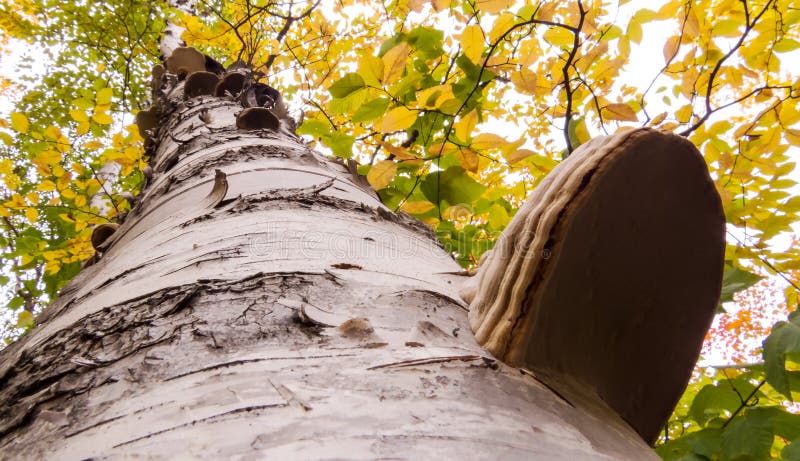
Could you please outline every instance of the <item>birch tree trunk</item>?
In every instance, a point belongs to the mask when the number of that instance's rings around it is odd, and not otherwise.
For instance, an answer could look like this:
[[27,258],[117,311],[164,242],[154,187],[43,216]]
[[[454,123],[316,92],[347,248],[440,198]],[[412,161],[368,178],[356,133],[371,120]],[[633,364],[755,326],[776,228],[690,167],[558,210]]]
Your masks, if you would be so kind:
[[161,99],[152,163],[154,173],[134,209],[106,244],[101,258],[82,271],[40,318],[40,326],[0,354],[0,452],[5,459],[163,458],[266,459],[650,459],[656,456],[631,428],[605,407],[585,411],[561,398],[530,374],[498,362],[477,345],[470,330],[465,303],[458,296],[460,269],[429,229],[411,217],[389,211],[353,169],[309,149],[280,117],[278,129],[237,129],[241,100],[224,95],[184,98],[182,81]]

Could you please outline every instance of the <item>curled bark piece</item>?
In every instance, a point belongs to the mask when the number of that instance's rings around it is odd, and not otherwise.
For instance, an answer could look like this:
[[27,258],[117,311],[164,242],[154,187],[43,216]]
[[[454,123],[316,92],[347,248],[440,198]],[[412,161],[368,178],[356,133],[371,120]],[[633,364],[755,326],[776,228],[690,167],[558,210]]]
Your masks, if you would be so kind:
[[107,245],[103,245],[117,230],[119,228],[119,224],[115,223],[105,223],[99,225],[94,228],[91,237],[91,241],[93,248],[97,251],[103,251]]
[[226,174],[222,171],[216,168],[215,175],[214,184],[211,191],[204,199],[201,205],[202,208],[213,208],[219,204],[224,199],[228,189],[228,184]]
[[236,124],[239,129],[250,130],[265,129],[278,130],[280,123],[277,117],[268,109],[261,107],[250,107],[240,112],[237,117]]
[[206,60],[204,55],[192,47],[177,47],[166,60],[166,67],[168,71],[174,74],[186,73],[187,75],[206,70]]
[[578,149],[548,175],[506,228],[465,294],[472,298],[469,317],[477,341],[507,364],[529,368],[560,392],[578,394],[577,400],[602,401],[621,416],[649,443],[656,437],[686,386],[719,298],[725,246],[725,221],[720,200],[703,159],[695,147],[686,139],[646,128],[592,140]]
[[215,73],[204,71],[191,73],[187,78],[184,89],[185,98],[191,98],[204,95],[209,95],[214,94],[214,90],[220,80]]
[[336,331],[342,336],[349,339],[362,342],[376,342],[381,341],[381,338],[375,334],[375,331],[368,318],[359,317],[347,320],[336,328]]
[[242,73],[236,72],[232,72],[227,74],[220,80],[215,89],[214,96],[221,97],[227,94],[234,96],[238,95],[242,90],[245,84],[247,77]]

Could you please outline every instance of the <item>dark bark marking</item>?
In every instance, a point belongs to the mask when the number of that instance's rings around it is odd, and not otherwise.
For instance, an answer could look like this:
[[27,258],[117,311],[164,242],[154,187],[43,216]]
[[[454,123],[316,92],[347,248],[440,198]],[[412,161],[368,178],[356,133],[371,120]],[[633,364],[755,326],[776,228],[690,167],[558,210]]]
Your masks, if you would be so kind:
[[271,357],[252,359],[245,359],[229,361],[191,371],[186,372],[166,378],[162,381],[169,381],[189,376],[194,374],[242,365],[250,363],[289,360],[308,360],[333,358],[352,357],[356,354],[320,354],[322,355],[298,356],[291,356]]
[[461,356],[456,356],[438,357],[422,359],[414,359],[378,365],[367,368],[367,370],[373,370],[387,368],[397,368],[431,364],[457,361],[468,362],[482,359],[483,357],[476,355],[463,355]]
[[256,405],[239,408],[231,410],[207,417],[195,420],[158,431],[153,432],[115,445],[111,448],[117,448],[134,443],[138,441],[156,436],[164,433],[169,432],[185,427],[201,423],[210,422],[223,417],[233,415],[240,413],[245,413],[260,410],[275,408],[284,408],[290,406],[287,404],[267,404],[263,405]]

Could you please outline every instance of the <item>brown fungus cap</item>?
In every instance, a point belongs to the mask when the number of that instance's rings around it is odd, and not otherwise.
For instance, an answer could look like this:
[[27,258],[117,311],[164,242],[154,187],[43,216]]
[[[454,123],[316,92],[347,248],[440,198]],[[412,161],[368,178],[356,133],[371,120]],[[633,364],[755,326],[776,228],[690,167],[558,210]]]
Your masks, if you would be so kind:
[[654,441],[686,386],[719,299],[723,269],[725,220],[719,197],[701,155],[691,143],[682,137],[649,129],[640,129],[595,139],[580,147],[546,177],[513,219],[463,294],[470,304],[470,321],[478,342],[508,364],[532,369],[539,377],[565,395],[592,405],[606,405],[625,419],[648,442]]
[[215,73],[204,71],[199,71],[191,74],[187,77],[184,89],[185,98],[191,98],[206,95],[212,95],[219,81],[219,77]]
[[244,87],[248,77],[244,74],[239,72],[230,72],[221,79],[215,89],[214,96],[221,97],[225,96],[229,93],[232,97],[238,95]]
[[174,74],[185,73],[189,75],[195,72],[206,71],[206,58],[202,53],[191,47],[177,47],[166,61],[166,66],[168,71]]
[[278,130],[280,123],[277,117],[273,114],[271,110],[261,107],[251,107],[243,110],[237,115],[236,124],[238,129],[249,130],[263,129]]

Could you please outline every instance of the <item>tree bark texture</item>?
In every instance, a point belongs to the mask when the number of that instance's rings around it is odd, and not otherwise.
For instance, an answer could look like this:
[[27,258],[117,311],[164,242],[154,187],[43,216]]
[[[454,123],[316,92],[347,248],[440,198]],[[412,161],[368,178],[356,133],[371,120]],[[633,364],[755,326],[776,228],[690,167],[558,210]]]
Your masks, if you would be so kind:
[[[285,118],[277,129],[240,129],[235,122],[242,103],[229,95],[183,98],[183,83],[177,83],[161,98],[151,163],[154,173],[139,202],[107,243],[102,257],[81,272],[41,316],[39,326],[0,354],[0,448],[3,459],[170,458],[255,459],[650,459],[656,456],[631,428],[606,407],[588,411],[561,398],[528,372],[499,363],[475,343],[458,289],[465,277],[456,275],[460,269],[429,229],[409,216],[389,211],[353,169],[311,150],[293,134]],[[218,168],[229,184],[224,199],[210,197]]]

